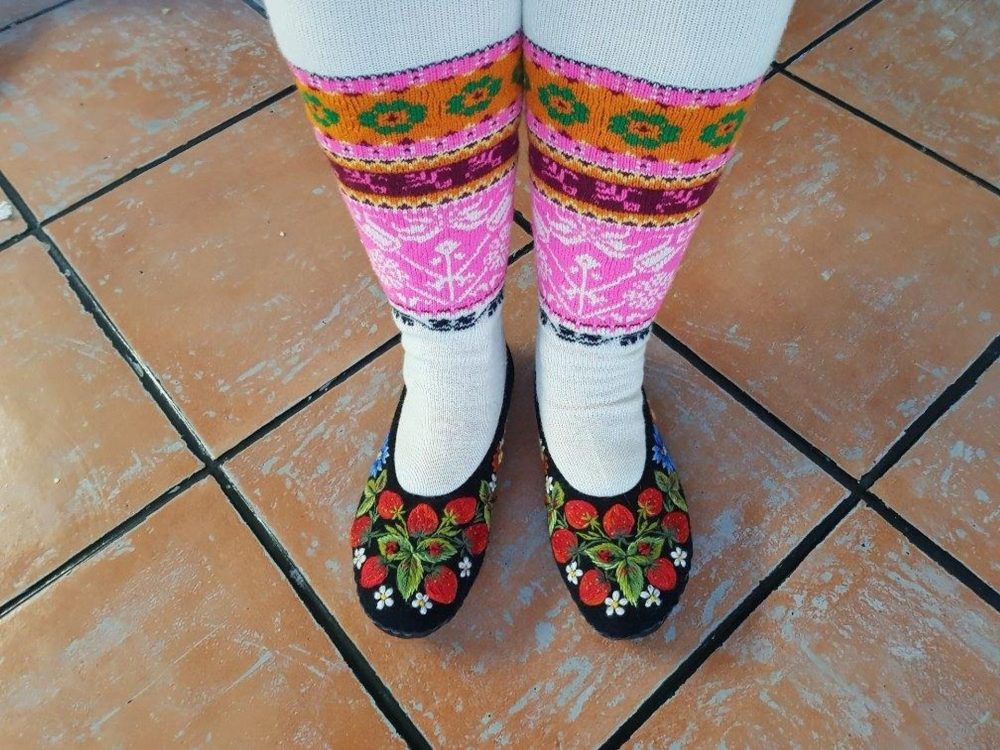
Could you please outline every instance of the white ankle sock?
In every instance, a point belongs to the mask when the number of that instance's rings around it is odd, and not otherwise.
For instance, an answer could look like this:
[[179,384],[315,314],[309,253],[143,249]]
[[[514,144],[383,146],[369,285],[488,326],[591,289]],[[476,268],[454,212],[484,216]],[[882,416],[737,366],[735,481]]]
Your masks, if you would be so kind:
[[549,325],[539,325],[536,345],[536,389],[542,426],[551,457],[568,482],[577,490],[597,497],[614,495],[631,489],[640,478],[646,461],[645,430],[642,408],[642,384],[646,340],[626,345],[616,342],[588,345],[562,339]]
[[483,459],[494,436],[502,406],[506,376],[507,356],[502,324],[502,306],[464,330],[436,331],[417,325],[401,325],[404,351],[403,378],[407,389],[394,446],[397,477],[404,491],[422,495],[438,495],[452,491],[468,478]]

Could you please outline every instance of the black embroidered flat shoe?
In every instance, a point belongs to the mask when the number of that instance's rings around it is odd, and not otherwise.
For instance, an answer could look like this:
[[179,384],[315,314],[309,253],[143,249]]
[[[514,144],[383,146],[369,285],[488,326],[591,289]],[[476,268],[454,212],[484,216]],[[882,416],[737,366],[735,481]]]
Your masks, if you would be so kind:
[[403,491],[397,481],[394,459],[396,433],[406,389],[401,395],[389,433],[372,467],[350,531],[357,591],[364,611],[380,629],[397,637],[418,637],[428,635],[453,617],[466,597],[482,565],[488,543],[492,507],[496,497],[497,475],[503,456],[503,440],[513,381],[513,363],[508,349],[505,394],[498,424],[490,447],[477,469],[458,489],[446,495],[431,497],[418,496]]
[[546,486],[546,504],[551,550],[571,596],[588,622],[601,634],[611,638],[636,638],[655,631],[675,606],[687,582],[692,556],[692,544],[686,500],[674,465],[665,448],[644,395],[643,415],[645,420],[647,452],[645,468],[637,485],[621,495],[600,498],[580,493],[569,484],[552,461],[539,418],[540,443]]

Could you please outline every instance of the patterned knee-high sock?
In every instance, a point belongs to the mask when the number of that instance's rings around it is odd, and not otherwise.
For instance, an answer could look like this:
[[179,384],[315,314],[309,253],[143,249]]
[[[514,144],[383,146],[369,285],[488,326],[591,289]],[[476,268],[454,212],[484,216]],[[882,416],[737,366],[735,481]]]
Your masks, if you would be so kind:
[[508,258],[521,85],[518,0],[432,0],[422,3],[382,0],[357,0],[347,3],[318,0],[273,0],[267,5],[279,45],[289,60],[316,135],[338,174],[343,195],[402,335],[405,390],[385,442],[374,461],[350,530],[355,582],[363,609],[382,630],[403,637],[426,635],[452,617],[466,597],[485,557],[512,375],[501,326],[501,293]]
[[318,139],[338,174],[343,195],[402,334],[406,396],[395,439],[395,468],[404,491],[433,496],[454,490],[469,476],[489,447],[503,402],[506,366],[500,299],[509,245],[520,86],[511,76],[520,55],[518,3],[433,1],[419,4],[376,0],[334,4],[323,0],[272,0],[267,5],[276,37],[292,68]]
[[691,550],[686,504],[673,466],[651,421],[642,390],[645,349],[651,323],[677,270],[704,206],[717,184],[753,96],[777,46],[792,0],[720,0],[716,2],[637,0],[600,1],[583,7],[568,0],[528,1],[525,7],[525,59],[535,242],[541,310],[536,363],[536,391],[547,471],[549,521],[553,552],[588,620],[608,635],[632,636],[656,626],[684,586]]

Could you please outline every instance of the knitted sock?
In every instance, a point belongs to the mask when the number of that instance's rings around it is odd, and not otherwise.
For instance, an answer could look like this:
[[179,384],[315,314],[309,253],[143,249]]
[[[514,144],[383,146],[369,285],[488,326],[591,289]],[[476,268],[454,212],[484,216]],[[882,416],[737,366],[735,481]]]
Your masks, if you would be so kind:
[[537,347],[536,382],[540,419],[552,459],[575,489],[596,496],[612,496],[634,487],[647,461],[642,388],[645,347],[651,323],[673,279],[706,202],[716,186],[761,77],[773,56],[792,0],[720,0],[716,2],[633,0],[590,3],[583,14],[572,0],[529,1],[525,7],[525,64],[530,86],[527,94],[535,242],[541,310]]
[[520,96],[515,70],[520,54],[518,4],[483,0],[459,4],[442,0],[419,4],[379,0],[335,4],[321,0],[271,1],[267,7],[279,45],[289,61],[318,139],[339,177],[343,196],[402,335],[406,395],[396,427],[394,450],[395,472],[403,491],[418,495],[439,496],[460,486],[480,464],[493,439],[503,403],[507,359],[502,328],[501,292],[508,256]]

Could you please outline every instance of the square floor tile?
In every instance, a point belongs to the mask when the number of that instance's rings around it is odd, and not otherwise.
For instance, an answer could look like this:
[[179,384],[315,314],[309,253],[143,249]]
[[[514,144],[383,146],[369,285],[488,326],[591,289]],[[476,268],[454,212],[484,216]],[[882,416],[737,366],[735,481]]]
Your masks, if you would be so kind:
[[1000,615],[916,549],[872,511],[863,508],[854,511],[751,616],[638,732],[626,746],[634,750],[658,748],[750,747],[988,748],[1000,745],[1000,727],[996,699],[1000,692]]
[[260,112],[51,225],[51,234],[214,453],[220,453],[349,366],[396,332],[348,214],[338,196],[333,174],[311,136],[299,102],[290,98]]
[[10,239],[27,229],[27,224],[17,208],[10,200],[9,196],[0,188],[0,243]]
[[692,581],[678,611],[658,634],[637,642],[609,642],[589,629],[565,592],[549,550],[544,520],[543,483],[531,397],[532,340],[537,314],[532,256],[515,263],[508,277],[507,328],[515,358],[518,377],[505,446],[506,456],[488,561],[468,601],[455,620],[427,639],[412,643],[389,639],[368,622],[355,599],[347,532],[367,470],[389,423],[399,390],[399,351],[395,349],[328,393],[237,458],[227,468],[288,549],[337,618],[434,747],[597,747],[746,595],[843,495],[839,487],[659,342],[652,342],[646,385],[689,492],[696,553]]
[[712,200],[682,268],[658,318],[664,326],[856,477],[867,471],[913,420],[979,355],[997,333],[1000,316],[1000,198],[780,75],[765,84],[731,171]]
[[6,600],[52,570],[201,466],[126,364],[83,308],[39,242],[31,237],[0,253],[0,436],[0,529],[4,530],[4,550],[0,558],[0,601]]
[[[328,165],[313,138],[298,100],[290,97],[211,138],[50,225],[51,234],[216,456],[373,350],[397,332]],[[518,248],[530,239],[516,227],[511,244]]]
[[12,612],[0,628],[0,657],[6,676],[0,683],[0,747],[258,747],[335,748],[403,746],[326,637],[214,483],[206,481],[179,496],[137,528]]
[[784,60],[800,50],[821,35],[866,4],[867,0],[796,0],[776,56],[779,61]]
[[797,61],[790,69],[794,72],[994,184],[1000,186],[1000,56],[996,40],[1000,39],[1000,0],[886,0]]
[[995,589],[1000,589],[1000,364],[995,363],[982,377],[976,386],[921,438],[886,475],[875,484],[872,490],[931,538],[958,558]]
[[0,159],[5,173],[35,212],[44,218],[287,86],[290,77],[276,52],[265,20],[239,0],[174,0],[162,3],[135,3],[124,0],[78,0],[5,31],[0,39]]

